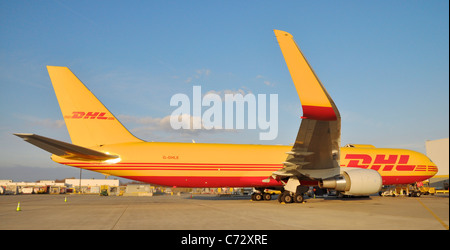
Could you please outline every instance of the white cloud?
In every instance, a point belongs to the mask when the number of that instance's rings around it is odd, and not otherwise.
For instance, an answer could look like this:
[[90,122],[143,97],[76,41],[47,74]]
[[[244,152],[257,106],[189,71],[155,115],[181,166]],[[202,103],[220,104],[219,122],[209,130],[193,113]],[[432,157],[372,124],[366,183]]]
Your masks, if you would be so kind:
[[64,120],[56,120],[48,118],[40,118],[32,116],[26,115],[14,115],[20,119],[25,120],[29,125],[38,126],[46,128],[57,129],[65,127],[65,123]]
[[[140,117],[128,115],[118,115],[117,118],[134,134],[139,138],[152,141],[154,140],[167,141],[175,141],[179,142],[186,141],[190,141],[194,138],[198,139],[198,142],[213,142],[218,139],[210,137],[213,133],[219,136],[224,134],[235,133],[239,131],[232,129],[205,129],[202,124],[202,129],[193,129],[193,123],[201,123],[200,117],[194,117],[187,114],[183,114],[184,117],[183,121],[190,121],[190,129],[173,129],[170,123],[170,115],[161,118],[149,117]],[[227,138],[218,138],[222,140]]]
[[198,69],[200,70],[196,70],[197,75],[196,76],[198,79],[201,76],[210,76],[208,75],[212,72],[211,71],[210,69]]
[[275,83],[271,81],[267,80],[267,78],[265,76],[261,75],[257,75],[256,78],[258,80],[263,80],[263,83],[267,86],[273,86],[271,87],[275,86]]
[[194,81],[193,80],[202,78],[207,77],[211,74],[211,70],[209,69],[198,69],[194,72],[196,73],[192,76],[189,76],[185,81],[186,83],[190,83]]
[[166,130],[171,129],[170,124],[170,116],[162,117],[164,118],[144,117],[139,117],[128,115],[118,115],[117,117],[121,122],[126,123],[137,124],[139,129],[140,128],[144,128],[148,130]]
[[242,89],[237,89],[239,90],[223,90],[219,91],[211,90],[209,91],[204,95],[209,94],[216,94],[222,97],[226,94],[241,94],[245,96],[248,93],[252,93],[249,91],[248,90],[246,94],[246,91]]
[[264,81],[264,84],[267,86],[274,86],[274,83],[272,83],[269,81]]
[[205,93],[205,95],[210,94],[215,94],[220,96],[223,102],[225,100],[225,98],[224,100],[226,94],[231,94],[233,95],[240,94],[244,96],[248,94],[252,94],[253,93],[249,90],[246,90],[245,86],[237,90],[233,90],[229,89],[217,91],[215,90],[211,90]]

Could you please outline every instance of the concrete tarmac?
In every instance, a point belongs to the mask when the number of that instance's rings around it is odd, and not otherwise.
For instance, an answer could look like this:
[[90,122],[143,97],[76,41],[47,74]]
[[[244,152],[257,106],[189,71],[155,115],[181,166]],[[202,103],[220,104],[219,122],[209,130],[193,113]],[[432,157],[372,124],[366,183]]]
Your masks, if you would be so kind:
[[[403,197],[385,197],[373,196],[365,199],[309,198],[302,204],[280,204],[276,200],[253,202],[249,196],[233,197],[222,197],[207,195],[191,195],[172,196],[168,195],[148,197],[104,197],[93,195],[18,195],[8,196],[2,195],[0,199],[0,230],[18,230],[22,229],[35,230],[132,230],[136,229],[151,230],[310,230],[375,230],[379,229],[396,230],[448,230],[449,220],[449,196],[423,196],[419,198]],[[15,211],[19,201],[21,211]]]

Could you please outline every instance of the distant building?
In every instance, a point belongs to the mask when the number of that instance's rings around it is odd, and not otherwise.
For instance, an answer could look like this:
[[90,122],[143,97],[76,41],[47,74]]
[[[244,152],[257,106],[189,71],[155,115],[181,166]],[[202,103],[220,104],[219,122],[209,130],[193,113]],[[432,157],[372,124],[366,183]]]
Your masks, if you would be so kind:
[[69,191],[80,193],[79,192],[86,194],[97,194],[101,192],[102,192],[101,187],[103,186],[107,186],[108,192],[108,194],[112,193],[115,195],[120,190],[118,190],[120,183],[119,185],[119,180],[115,179],[65,179],[65,184]]
[[119,180],[103,179],[80,179],[65,179],[64,183],[57,182],[53,180],[45,180],[34,182],[14,182],[11,180],[0,180],[0,194],[40,194],[44,193],[49,194],[59,194],[68,192],[72,193],[79,192],[86,194],[99,194],[102,190],[102,186],[107,189],[108,194],[114,194],[114,195],[119,193]]
[[436,164],[438,168],[438,172],[430,181],[431,185],[435,187],[440,188],[448,189],[449,183],[449,138],[443,138],[445,139],[432,140],[426,141],[426,153],[429,158]]
[[81,179],[81,181],[80,183],[80,179],[65,179],[65,183],[67,187],[77,187],[81,185],[82,186],[99,187],[103,185],[114,186],[119,186],[119,180],[115,179]]

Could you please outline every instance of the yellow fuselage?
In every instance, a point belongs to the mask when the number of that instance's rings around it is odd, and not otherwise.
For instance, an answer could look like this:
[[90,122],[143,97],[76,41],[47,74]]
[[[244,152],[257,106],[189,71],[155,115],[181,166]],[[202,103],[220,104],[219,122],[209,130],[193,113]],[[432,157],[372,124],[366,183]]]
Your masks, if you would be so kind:
[[[279,181],[270,178],[273,172],[283,167],[287,152],[291,150],[292,146],[213,144],[143,142],[127,143],[109,145],[92,149],[120,156],[120,158],[109,161],[78,161],[70,160],[53,155],[52,159],[59,163],[97,172],[160,185],[184,187],[258,187],[283,185]],[[437,173],[437,167],[424,155],[415,151],[399,149],[362,148],[342,147],[341,151],[340,168],[349,167],[366,168],[378,171],[382,177],[384,185],[415,183],[429,178]]]

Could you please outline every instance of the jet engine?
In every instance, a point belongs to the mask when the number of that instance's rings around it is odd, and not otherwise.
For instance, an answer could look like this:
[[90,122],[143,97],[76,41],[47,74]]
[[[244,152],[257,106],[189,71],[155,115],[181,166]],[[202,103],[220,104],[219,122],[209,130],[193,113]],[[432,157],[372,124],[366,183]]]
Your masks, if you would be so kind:
[[364,196],[376,193],[381,190],[382,184],[382,180],[381,176],[377,171],[369,169],[351,168],[346,168],[339,176],[331,178],[325,179],[319,182],[319,186],[322,188],[334,189],[341,192],[345,195]]

